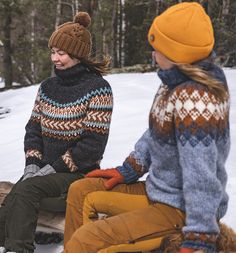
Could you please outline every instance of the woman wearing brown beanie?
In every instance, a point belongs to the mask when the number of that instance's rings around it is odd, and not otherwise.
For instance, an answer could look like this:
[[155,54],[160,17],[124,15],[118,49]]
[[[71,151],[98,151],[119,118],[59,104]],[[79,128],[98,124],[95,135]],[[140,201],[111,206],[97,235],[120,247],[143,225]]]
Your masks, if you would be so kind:
[[112,90],[108,82],[103,79],[101,74],[106,72],[110,61],[106,59],[100,62],[91,59],[90,54],[92,44],[90,32],[86,29],[90,23],[90,16],[84,12],[79,12],[75,17],[73,22],[68,22],[58,27],[49,40],[49,47],[51,51],[51,59],[54,65],[55,77],[51,77],[43,81],[40,85],[31,116],[26,126],[24,145],[26,163],[23,176],[15,185],[2,204],[0,211],[0,253],[8,252],[29,253],[34,252],[34,238],[39,210],[42,202],[50,203],[55,197],[59,197],[67,192],[69,186],[72,182],[81,178],[87,173],[99,167],[108,138],[113,104]]
[[[135,145],[134,150],[125,160],[122,165],[114,168],[102,170],[95,170],[87,174],[86,178],[72,184],[69,190],[67,201],[65,240],[65,249],[62,253],[97,253],[114,252],[112,246],[143,241],[152,238],[162,238],[167,235],[178,234],[184,238],[180,252],[185,253],[201,252],[216,253],[216,240],[220,233],[218,222],[227,212],[228,198],[226,191],[227,174],[224,166],[229,153],[230,144],[229,123],[229,94],[225,77],[222,69],[214,64],[211,59],[214,42],[213,28],[209,17],[205,12],[201,5],[195,2],[184,2],[171,7],[154,19],[148,34],[149,43],[154,48],[153,57],[159,66],[158,75],[162,82],[156,94],[149,115],[149,127]],[[107,210],[112,217],[88,223],[89,217],[94,218],[97,212],[102,212]],[[136,181],[146,173],[148,173],[145,183]]]

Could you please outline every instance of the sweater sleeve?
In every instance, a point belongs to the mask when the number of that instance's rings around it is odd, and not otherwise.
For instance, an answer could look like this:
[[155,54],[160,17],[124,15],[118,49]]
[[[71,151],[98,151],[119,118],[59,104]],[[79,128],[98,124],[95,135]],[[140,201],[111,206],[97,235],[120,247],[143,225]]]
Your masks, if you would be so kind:
[[108,87],[101,88],[99,94],[92,92],[91,94],[91,98],[88,104],[87,110],[87,114],[82,124],[83,126],[83,132],[80,139],[74,146],[70,148],[57,160],[52,164],[53,168],[58,172],[71,172],[78,171],[82,173],[87,173],[93,168],[99,168],[99,164],[104,152],[108,138],[113,106],[113,97],[111,88],[107,86]]
[[148,171],[151,162],[150,157],[149,149],[150,133],[149,129],[147,130],[146,130],[142,136],[135,145],[135,148],[126,159],[123,164],[123,165],[117,168],[117,169],[124,177],[125,181],[123,182],[128,183],[134,182]]
[[219,232],[219,228],[217,222],[218,209],[223,195],[225,185],[222,185],[218,177],[219,161],[219,155],[224,160],[227,158],[223,156],[225,144],[228,137],[228,116],[229,110],[228,105],[228,101],[220,102],[214,95],[202,88],[196,89],[195,87],[178,88],[174,94],[175,98],[175,120],[176,137],[179,153],[179,162],[182,169],[183,191],[186,215],[186,226],[183,227],[183,232],[186,238],[194,238],[194,234],[200,236],[195,242],[186,239],[184,246],[195,249],[202,249],[211,252],[206,248],[210,246],[203,241],[200,246],[195,243],[201,238],[206,238],[213,241],[216,236]]
[[31,116],[27,124],[26,123],[25,131],[26,131],[24,139],[24,148],[26,160],[26,165],[32,164],[36,164],[40,167],[42,166],[41,162],[42,158],[43,148],[42,136],[41,125],[41,114],[40,101],[41,87],[40,87],[37,94]]

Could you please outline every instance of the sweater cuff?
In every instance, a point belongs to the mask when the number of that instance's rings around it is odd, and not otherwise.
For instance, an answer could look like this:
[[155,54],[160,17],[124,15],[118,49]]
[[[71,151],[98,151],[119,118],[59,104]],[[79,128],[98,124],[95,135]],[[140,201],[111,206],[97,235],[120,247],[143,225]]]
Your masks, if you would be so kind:
[[182,243],[181,248],[189,248],[195,250],[202,250],[206,253],[216,253],[216,244],[214,243],[208,243],[204,241],[199,240],[195,241],[197,240],[186,240]]
[[25,166],[32,165],[30,164],[34,164],[41,168],[46,165],[42,162],[43,161],[35,157],[28,157],[25,162]]
[[135,170],[126,162],[124,162],[123,165],[124,166],[120,166],[116,168],[119,172],[124,178],[124,183],[130,183],[134,182],[138,180],[139,176]]
[[56,172],[61,173],[70,173],[70,171],[66,164],[64,162],[62,158],[60,158],[52,164],[52,166],[55,170]]

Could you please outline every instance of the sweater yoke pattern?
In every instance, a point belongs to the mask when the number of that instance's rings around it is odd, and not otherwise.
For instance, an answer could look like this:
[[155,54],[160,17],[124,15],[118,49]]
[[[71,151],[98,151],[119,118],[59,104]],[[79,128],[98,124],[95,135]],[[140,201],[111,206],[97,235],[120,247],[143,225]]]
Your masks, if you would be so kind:
[[183,146],[187,143],[194,147],[201,142],[206,146],[210,145],[212,141],[227,140],[229,133],[228,117],[229,109],[229,100],[227,99],[222,102],[202,86],[189,82],[179,86],[170,93],[166,85],[162,85],[157,93],[157,94],[150,112],[150,116],[149,120],[150,124],[150,129],[155,139],[162,143],[175,144],[177,139]]
[[41,123],[42,131],[42,135],[47,136],[54,138],[66,140],[78,139],[85,130],[92,131],[104,134],[108,132],[109,128],[111,113],[112,104],[111,101],[111,89],[105,87],[97,90],[92,91],[77,100],[73,102],[65,103],[60,103],[55,101],[51,99],[40,89],[35,105],[33,109],[32,115],[30,120]]

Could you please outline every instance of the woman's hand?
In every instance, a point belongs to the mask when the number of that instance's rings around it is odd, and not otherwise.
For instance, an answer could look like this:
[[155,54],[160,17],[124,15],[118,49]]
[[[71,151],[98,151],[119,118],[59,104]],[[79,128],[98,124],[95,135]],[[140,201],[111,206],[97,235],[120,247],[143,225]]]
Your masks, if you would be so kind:
[[189,248],[182,248],[176,253],[205,253],[205,251],[201,250],[196,250]]
[[56,172],[52,166],[48,164],[46,165],[42,168],[36,173],[31,177],[39,176],[43,176],[56,173]]
[[116,168],[113,168],[109,169],[97,169],[92,171],[87,174],[86,173],[86,177],[100,177],[109,179],[104,183],[105,188],[108,190],[112,189],[115,186],[120,183],[124,183],[124,178]]
[[34,176],[40,169],[40,167],[34,164],[29,164],[31,165],[27,165],[24,170],[24,174],[21,180],[23,181],[27,179],[28,178],[30,178]]

